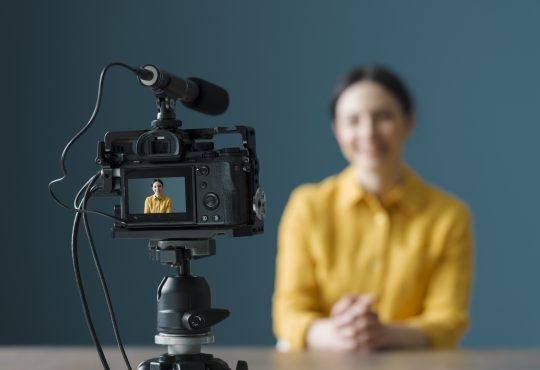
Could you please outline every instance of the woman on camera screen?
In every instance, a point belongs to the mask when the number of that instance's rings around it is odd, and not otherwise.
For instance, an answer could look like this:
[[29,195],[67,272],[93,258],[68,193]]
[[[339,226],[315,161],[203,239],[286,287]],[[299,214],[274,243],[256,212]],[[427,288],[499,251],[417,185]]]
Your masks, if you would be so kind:
[[167,213],[172,213],[172,199],[169,197],[164,195],[163,191],[164,185],[162,179],[154,179],[152,182],[152,189],[154,193],[153,195],[149,196],[145,199],[144,210],[144,214]]
[[393,72],[381,67],[370,67],[352,70],[340,84],[331,103],[332,128],[341,150],[350,165],[341,172],[318,183],[300,186],[292,193],[281,220],[278,237],[278,250],[273,308],[274,329],[280,350],[322,349],[371,351],[389,348],[439,348],[456,346],[468,326],[468,304],[471,285],[473,240],[470,214],[466,205],[455,197],[429,184],[403,162],[403,148],[414,127],[415,117],[413,102],[404,84]]

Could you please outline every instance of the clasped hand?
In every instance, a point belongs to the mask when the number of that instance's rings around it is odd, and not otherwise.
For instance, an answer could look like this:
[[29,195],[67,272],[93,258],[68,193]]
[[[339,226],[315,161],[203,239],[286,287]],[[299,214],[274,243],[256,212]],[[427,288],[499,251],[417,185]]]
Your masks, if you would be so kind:
[[378,315],[373,308],[374,304],[374,296],[367,294],[360,295],[348,295],[339,300],[333,307],[329,318],[319,319],[314,321],[308,330],[306,337],[307,347],[314,349],[330,349],[344,351],[358,351],[371,352],[386,347],[389,343],[389,330],[385,325],[380,322]]

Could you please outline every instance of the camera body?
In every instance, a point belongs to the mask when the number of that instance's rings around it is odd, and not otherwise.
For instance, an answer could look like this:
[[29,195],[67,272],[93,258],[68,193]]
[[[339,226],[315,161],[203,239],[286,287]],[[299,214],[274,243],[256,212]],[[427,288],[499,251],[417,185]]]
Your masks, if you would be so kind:
[[[171,239],[207,239],[219,234],[231,236],[245,236],[262,233],[264,228],[265,197],[259,185],[259,165],[255,148],[255,129],[245,126],[223,127],[181,130],[178,126],[169,128],[158,127],[152,130],[108,132],[103,141],[98,142],[97,162],[102,168],[98,195],[116,195],[121,197],[121,204],[114,207],[117,220],[113,228],[113,238],[141,238],[158,240]],[[241,134],[243,146],[215,149],[211,139],[220,134]],[[156,195],[151,192],[156,180],[162,185],[163,193],[158,200],[168,200],[167,210],[151,211],[147,205]]]

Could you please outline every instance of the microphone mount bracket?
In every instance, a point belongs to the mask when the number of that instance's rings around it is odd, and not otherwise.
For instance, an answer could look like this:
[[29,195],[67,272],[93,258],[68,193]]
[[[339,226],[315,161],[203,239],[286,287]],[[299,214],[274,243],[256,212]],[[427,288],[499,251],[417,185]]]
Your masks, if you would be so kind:
[[163,129],[172,130],[180,128],[182,124],[181,120],[176,119],[175,108],[176,104],[176,100],[174,97],[164,96],[156,93],[156,106],[158,110],[157,116],[156,120],[153,120],[151,124],[153,128],[158,129]]

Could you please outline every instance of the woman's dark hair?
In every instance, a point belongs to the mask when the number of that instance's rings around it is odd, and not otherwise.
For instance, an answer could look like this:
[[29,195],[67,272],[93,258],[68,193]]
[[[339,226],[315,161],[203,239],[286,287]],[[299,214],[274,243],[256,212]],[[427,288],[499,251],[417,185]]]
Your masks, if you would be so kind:
[[402,108],[405,114],[411,114],[414,110],[414,103],[410,94],[406,86],[400,78],[395,73],[384,67],[377,65],[360,67],[354,69],[344,76],[340,83],[337,87],[332,97],[330,104],[330,112],[332,119],[335,119],[335,110],[338,99],[347,88],[358,82],[365,81],[372,81],[381,85],[396,97]]
[[162,186],[163,187],[164,185],[162,180],[160,179],[153,179],[152,184],[152,186],[155,182],[159,182]]

